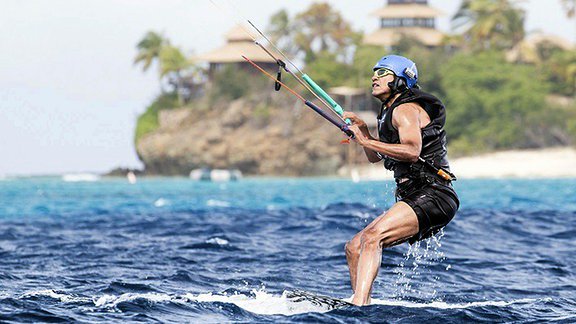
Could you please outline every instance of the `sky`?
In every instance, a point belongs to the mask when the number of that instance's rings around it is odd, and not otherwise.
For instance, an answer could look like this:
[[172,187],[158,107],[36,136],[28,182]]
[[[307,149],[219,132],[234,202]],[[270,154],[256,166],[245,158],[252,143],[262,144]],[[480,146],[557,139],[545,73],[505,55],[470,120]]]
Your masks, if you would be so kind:
[[[224,44],[223,35],[243,18],[251,19],[257,26],[265,27],[271,15],[281,9],[286,9],[293,15],[309,7],[313,0],[215,0],[219,7],[206,0],[1,0],[0,18],[0,175],[31,175],[82,172],[105,172],[117,167],[142,168],[134,150],[133,137],[136,118],[159,92],[159,84],[156,71],[151,70],[146,73],[132,63],[136,52],[135,45],[148,30],[160,31],[188,54],[201,54]],[[564,16],[559,0],[524,0],[521,5],[527,12],[526,27],[527,32],[541,31],[558,35],[570,40],[576,39],[576,25]],[[377,19],[368,15],[385,4],[385,0],[329,0],[356,29],[370,32],[378,27]],[[458,8],[461,0],[429,0],[430,4],[446,14],[438,19],[438,28],[447,33],[450,29],[450,18]]]

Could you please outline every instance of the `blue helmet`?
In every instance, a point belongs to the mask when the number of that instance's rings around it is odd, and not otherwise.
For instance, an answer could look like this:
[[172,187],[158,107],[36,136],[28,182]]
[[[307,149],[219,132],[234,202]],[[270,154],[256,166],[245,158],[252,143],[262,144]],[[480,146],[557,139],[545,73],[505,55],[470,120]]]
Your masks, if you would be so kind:
[[418,73],[416,65],[413,61],[405,57],[396,55],[388,55],[383,57],[378,61],[374,67],[374,70],[377,70],[381,68],[385,68],[394,72],[396,76],[403,78],[407,84],[408,88],[413,88],[416,84],[418,80]]

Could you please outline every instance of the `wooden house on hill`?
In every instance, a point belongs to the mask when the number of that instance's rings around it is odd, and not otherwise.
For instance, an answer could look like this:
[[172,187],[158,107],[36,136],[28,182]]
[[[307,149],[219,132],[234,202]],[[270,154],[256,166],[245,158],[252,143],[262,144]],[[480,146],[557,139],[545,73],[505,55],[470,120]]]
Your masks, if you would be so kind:
[[428,0],[388,0],[388,4],[370,15],[379,17],[380,25],[379,29],[364,36],[364,42],[365,44],[389,47],[397,45],[402,37],[409,37],[417,40],[428,47],[435,47],[441,45],[444,35],[442,32],[436,29],[436,18],[444,13],[428,5]]

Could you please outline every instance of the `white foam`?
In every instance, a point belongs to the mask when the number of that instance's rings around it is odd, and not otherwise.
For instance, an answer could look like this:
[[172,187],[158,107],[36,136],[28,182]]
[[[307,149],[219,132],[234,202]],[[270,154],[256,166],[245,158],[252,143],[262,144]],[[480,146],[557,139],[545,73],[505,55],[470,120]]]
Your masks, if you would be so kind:
[[226,201],[217,200],[213,199],[208,199],[210,200],[206,201],[206,205],[212,207],[230,207],[230,203]]
[[154,203],[154,206],[157,207],[163,207],[167,205],[168,205],[169,201],[163,198],[161,198],[157,199]]
[[173,297],[167,294],[155,293],[126,293],[119,296],[109,295],[105,295],[93,300],[95,307],[111,308],[115,308],[118,304],[122,302],[133,301],[139,299],[144,299],[148,301],[155,302],[164,302],[173,300]]
[[212,244],[216,244],[220,246],[225,246],[229,244],[229,242],[228,240],[216,237],[215,238],[211,238],[207,240],[206,239],[206,243]]
[[267,315],[293,315],[313,312],[318,313],[323,313],[328,311],[328,309],[309,303],[300,302],[296,303],[292,302],[286,298],[284,294],[280,296],[270,294],[262,290],[253,290],[254,297],[238,294],[228,296],[209,293],[196,295],[188,294],[184,296],[187,300],[199,302],[214,302],[231,303],[241,308],[256,314]]
[[352,214],[351,215],[358,218],[363,219],[367,219],[373,216],[373,214],[368,212],[354,211],[350,213]]
[[40,290],[36,291],[33,291],[25,293],[20,298],[39,297],[48,297],[59,300],[62,302],[67,303],[88,302],[91,300],[84,297],[80,297],[56,292],[53,290]]
[[[207,293],[195,295],[190,293],[180,296],[161,293],[126,293],[119,295],[113,295],[107,294],[90,298],[71,295],[50,290],[32,291],[24,294],[19,298],[28,298],[32,296],[46,296],[60,301],[64,303],[92,303],[98,308],[108,309],[114,312],[119,303],[143,299],[149,302],[156,303],[168,302],[183,303],[193,302],[210,303],[216,302],[233,304],[252,313],[264,315],[294,315],[306,313],[324,313],[329,311],[328,309],[308,302],[293,302],[285,297],[285,291],[281,296],[267,293],[264,288],[257,290],[252,290],[252,295],[236,294],[231,295]],[[484,301],[460,303],[449,303],[438,301],[427,303],[421,303],[399,300],[384,300],[372,299],[372,305],[382,305],[415,308],[460,309],[491,306],[496,307],[505,307],[515,304],[531,304],[544,301],[550,301],[551,297],[542,299],[520,299],[509,301]],[[352,298],[347,298],[346,301],[350,302]]]
[[490,306],[499,307],[505,307],[514,304],[525,304],[537,302],[543,299],[521,299],[509,301],[487,301],[477,302],[459,303],[451,304],[444,302],[439,301],[435,301],[430,303],[416,303],[407,301],[395,300],[379,300],[373,299],[371,304],[376,305],[399,306],[410,308],[427,308],[450,309],[462,309],[469,308]]

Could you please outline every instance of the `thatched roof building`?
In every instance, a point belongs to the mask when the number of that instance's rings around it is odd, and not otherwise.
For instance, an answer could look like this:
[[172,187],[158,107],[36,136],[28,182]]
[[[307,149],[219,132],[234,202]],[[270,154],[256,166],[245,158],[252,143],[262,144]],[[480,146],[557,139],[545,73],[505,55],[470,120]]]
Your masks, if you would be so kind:
[[364,42],[366,44],[389,47],[397,44],[402,37],[409,37],[414,38],[427,46],[432,47],[439,46],[444,38],[444,34],[436,29],[436,18],[444,13],[429,6],[427,0],[388,0],[388,5],[372,13],[372,16],[377,16],[380,20],[380,28],[372,33],[365,35]]
[[[273,70],[277,67],[275,60],[272,58],[254,43],[254,38],[252,34],[248,34],[249,32],[247,28],[238,25],[232,29],[225,35],[227,43],[224,45],[207,53],[195,57],[196,61],[206,62],[210,64],[210,74],[228,64],[237,64],[243,68],[250,66],[241,56],[244,55],[264,68],[268,70]],[[249,70],[254,70],[251,66]]]

